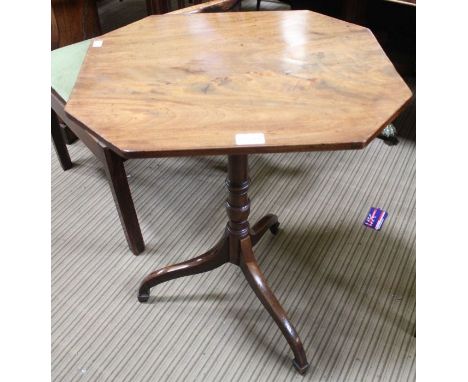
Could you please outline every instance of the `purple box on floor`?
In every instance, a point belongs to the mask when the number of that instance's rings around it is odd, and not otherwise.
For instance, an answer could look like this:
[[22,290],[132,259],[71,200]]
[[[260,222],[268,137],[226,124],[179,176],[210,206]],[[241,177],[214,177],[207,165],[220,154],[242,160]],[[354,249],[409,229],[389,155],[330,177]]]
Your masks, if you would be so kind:
[[387,212],[381,209],[372,207],[369,212],[364,222],[364,225],[375,230],[380,230],[383,224],[383,223],[388,216]]

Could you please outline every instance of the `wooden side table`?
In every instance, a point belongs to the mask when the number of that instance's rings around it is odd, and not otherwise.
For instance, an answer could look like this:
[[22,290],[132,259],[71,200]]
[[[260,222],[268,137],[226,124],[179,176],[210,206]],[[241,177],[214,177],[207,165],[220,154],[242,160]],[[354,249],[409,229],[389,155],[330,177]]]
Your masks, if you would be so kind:
[[229,262],[239,266],[248,282],[285,337],[294,355],[293,365],[301,373],[305,373],[309,366],[303,345],[294,327],[269,286],[256,261],[253,247],[269,229],[274,235],[279,227],[278,217],[268,214],[251,226],[248,219],[250,213],[248,163],[248,154],[327,150],[362,149],[390,122],[394,119],[411,98],[411,93],[368,29],[308,11],[286,11],[152,16],[102,37],[102,44],[89,50],[78,79],[65,111],[74,122],[101,139],[117,154],[125,158],[209,155],[226,155],[228,159],[227,198],[225,206],[228,220],[218,244],[196,258],[158,270],[148,275],[139,286],[138,298],[142,303],[149,299],[151,288],[173,279],[209,271]]

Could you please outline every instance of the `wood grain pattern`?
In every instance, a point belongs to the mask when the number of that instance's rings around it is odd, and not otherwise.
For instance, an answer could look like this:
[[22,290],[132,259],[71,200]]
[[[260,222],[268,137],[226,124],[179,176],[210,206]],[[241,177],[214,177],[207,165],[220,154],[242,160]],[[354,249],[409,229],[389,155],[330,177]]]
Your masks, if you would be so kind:
[[[101,48],[90,48],[65,111],[75,120],[98,136],[122,156],[128,158],[185,155],[227,154],[363,148],[382,128],[394,118],[411,97],[411,92],[394,68],[372,34],[368,29],[308,11],[287,11],[283,12],[259,12],[152,16],[100,37],[104,43]],[[265,144],[236,145],[235,136],[240,133],[264,133]]]
[[100,22],[97,7],[96,0],[52,0],[52,49],[54,49],[88,39],[101,34]]

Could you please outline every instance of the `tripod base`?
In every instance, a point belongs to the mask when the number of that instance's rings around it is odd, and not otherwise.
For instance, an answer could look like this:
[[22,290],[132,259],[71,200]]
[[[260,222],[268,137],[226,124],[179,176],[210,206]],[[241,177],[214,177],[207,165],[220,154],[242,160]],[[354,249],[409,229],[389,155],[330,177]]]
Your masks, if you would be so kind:
[[138,301],[143,302],[148,301],[151,288],[164,282],[178,278],[210,271],[228,262],[235,264],[241,268],[245,277],[257,296],[276,323],[282,332],[294,354],[293,366],[303,375],[309,367],[301,340],[285,312],[272,291],[259,267],[253,252],[253,247],[269,229],[273,235],[278,232],[279,224],[277,216],[272,214],[266,215],[250,228],[247,218],[250,210],[250,202],[247,196],[249,181],[247,175],[247,156],[230,156],[229,161],[227,187],[229,191],[226,207],[229,220],[222,238],[215,246],[200,256],[184,262],[166,267],[151,273],[141,283],[138,294]]

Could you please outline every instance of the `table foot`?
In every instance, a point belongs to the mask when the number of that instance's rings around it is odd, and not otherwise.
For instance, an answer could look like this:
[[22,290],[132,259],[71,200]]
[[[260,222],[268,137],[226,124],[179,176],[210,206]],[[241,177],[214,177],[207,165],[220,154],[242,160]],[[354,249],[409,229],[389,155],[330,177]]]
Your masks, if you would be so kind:
[[217,245],[202,255],[187,261],[166,267],[151,273],[144,279],[140,286],[138,294],[138,300],[141,302],[146,302],[148,301],[151,288],[159,284],[178,278],[206,272],[214,269],[224,264],[229,261],[228,250],[228,240],[226,234],[218,243]]
[[254,225],[250,230],[250,234],[252,243],[253,246],[258,242],[267,230],[269,229],[272,234],[275,235],[279,232],[279,226],[278,217],[272,214],[268,214],[262,218],[256,223]]
[[305,364],[299,364],[297,360],[295,359],[293,359],[293,365],[298,372],[302,375],[304,375],[308,370],[310,365],[306,362]]
[[266,280],[257,263],[252,248],[252,243],[249,236],[241,240],[240,266],[247,280],[257,296],[276,323],[282,332],[295,356],[293,363],[297,370],[302,374],[306,372],[309,366],[302,343],[294,327],[288,318],[284,310],[268,285]]

